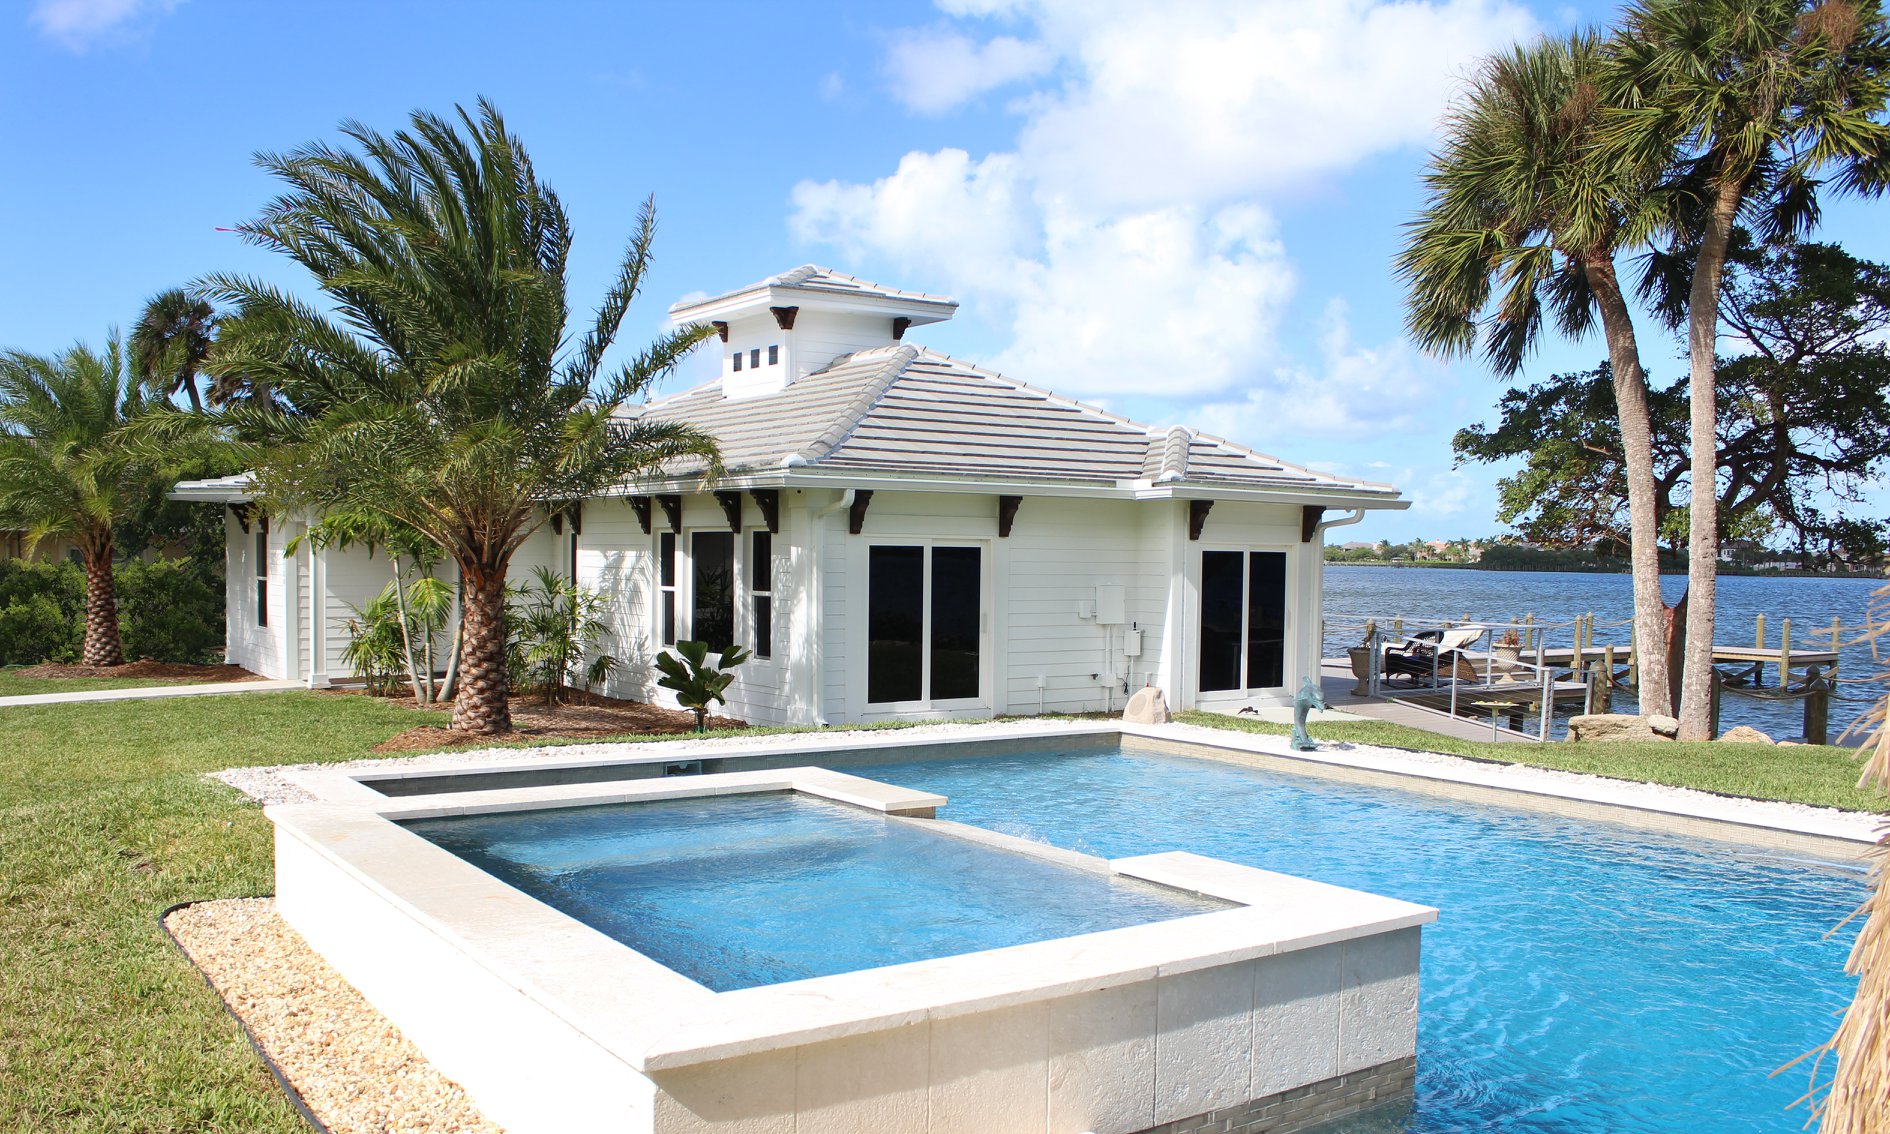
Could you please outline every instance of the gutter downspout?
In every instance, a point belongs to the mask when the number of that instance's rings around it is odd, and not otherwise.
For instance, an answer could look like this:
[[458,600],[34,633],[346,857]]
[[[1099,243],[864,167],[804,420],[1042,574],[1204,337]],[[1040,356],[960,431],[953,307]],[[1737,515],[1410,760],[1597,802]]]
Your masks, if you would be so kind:
[[1315,561],[1321,568],[1316,577],[1319,581],[1314,605],[1320,614],[1316,629],[1317,636],[1313,644],[1312,674],[1317,681],[1323,665],[1325,626],[1323,614],[1323,540],[1317,538],[1329,529],[1359,523],[1365,517],[1366,508],[1353,508],[1348,516],[1332,520],[1324,520],[1315,525],[1313,532],[1315,538],[1313,542],[1319,558]]
[[813,724],[825,728],[829,723],[824,714],[825,665],[823,635],[825,630],[824,613],[824,573],[822,561],[825,553],[825,530],[828,517],[853,506],[858,490],[848,487],[834,504],[811,513],[808,580],[809,636],[809,665],[805,679],[809,682],[809,702],[813,708]]

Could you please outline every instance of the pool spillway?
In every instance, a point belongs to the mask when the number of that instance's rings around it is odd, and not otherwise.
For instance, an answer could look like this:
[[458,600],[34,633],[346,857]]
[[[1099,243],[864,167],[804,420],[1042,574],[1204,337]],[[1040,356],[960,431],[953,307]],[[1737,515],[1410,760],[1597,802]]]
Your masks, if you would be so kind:
[[274,807],[279,912],[493,1119],[515,1134],[575,1130],[657,1134],[748,1134],[912,1131],[930,1134],[1159,1134],[1204,1128],[1292,1131],[1410,1096],[1415,1062],[1420,927],[1436,918],[1430,908],[1181,852],[1101,859],[930,817],[945,799],[824,769],[799,768],[670,779]]

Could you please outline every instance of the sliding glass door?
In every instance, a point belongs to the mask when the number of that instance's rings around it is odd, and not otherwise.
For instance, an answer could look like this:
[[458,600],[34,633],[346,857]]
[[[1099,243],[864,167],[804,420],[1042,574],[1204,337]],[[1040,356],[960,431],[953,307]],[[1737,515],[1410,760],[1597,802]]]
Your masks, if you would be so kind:
[[980,546],[913,545],[873,545],[868,549],[867,672],[867,701],[872,704],[975,701],[982,693],[983,574]]
[[1281,688],[1285,683],[1286,554],[1282,552],[1210,550],[1202,552],[1199,639],[1199,689],[1203,692],[1259,690]]

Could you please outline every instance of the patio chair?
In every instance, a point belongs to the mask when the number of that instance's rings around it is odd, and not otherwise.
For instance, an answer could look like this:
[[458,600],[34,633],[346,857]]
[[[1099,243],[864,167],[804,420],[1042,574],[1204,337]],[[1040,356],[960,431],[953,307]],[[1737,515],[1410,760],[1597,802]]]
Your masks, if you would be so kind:
[[1402,675],[1413,685],[1430,685],[1443,678],[1478,679],[1482,674],[1463,651],[1489,631],[1486,626],[1472,625],[1443,630],[1422,631],[1386,648],[1381,672],[1386,679]]

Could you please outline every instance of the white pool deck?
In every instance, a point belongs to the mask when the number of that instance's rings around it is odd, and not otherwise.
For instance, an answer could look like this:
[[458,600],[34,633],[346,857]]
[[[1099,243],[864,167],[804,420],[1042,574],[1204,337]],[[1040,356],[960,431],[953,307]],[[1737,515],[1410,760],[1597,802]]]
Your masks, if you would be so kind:
[[[816,766],[678,777],[390,798],[339,778],[304,777],[346,798],[268,808],[277,833],[277,904],[282,916],[495,1120],[515,1134],[577,1130],[653,1134],[925,1131],[937,1134],[1146,1130],[1354,1074],[1406,1065],[1415,1052],[1419,927],[1436,919],[1432,908],[1176,851],[1107,861],[928,816],[946,800]],[[1227,900],[1236,908],[983,952],[717,993],[559,912],[398,825],[400,819],[769,791],[799,791],[1074,869],[1121,875]]]
[[[1514,764],[1495,764],[1442,754],[1326,741],[1315,752],[1292,751],[1286,737],[1180,724],[1142,725],[1103,721],[1013,721],[975,724],[947,724],[896,730],[836,730],[769,737],[556,746],[533,749],[493,749],[386,760],[278,769],[232,770],[225,779],[266,802],[285,783],[305,798],[360,802],[387,799],[361,781],[419,778],[457,772],[567,769],[634,762],[655,764],[707,758],[737,759],[746,755],[819,764],[819,753],[841,750],[897,759],[901,751],[926,748],[954,740],[1103,741],[1118,737],[1138,747],[1234,761],[1274,771],[1377,784],[1499,806],[1509,806],[1686,835],[1785,848],[1842,858],[1859,857],[1882,835],[1890,816],[1722,795],[1702,791]],[[1791,749],[1780,749],[1777,759],[1791,759]]]

